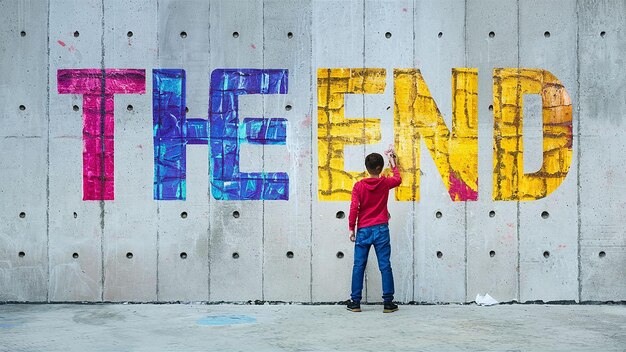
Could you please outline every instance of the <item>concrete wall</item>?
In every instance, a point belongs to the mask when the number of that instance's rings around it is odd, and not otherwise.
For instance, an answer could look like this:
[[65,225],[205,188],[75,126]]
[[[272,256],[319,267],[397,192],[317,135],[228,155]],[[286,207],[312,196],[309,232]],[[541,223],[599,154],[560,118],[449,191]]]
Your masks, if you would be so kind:
[[[626,6],[623,0],[534,1],[470,0],[218,1],[184,0],[0,0],[0,301],[269,301],[330,302],[349,298],[353,246],[347,235],[350,189],[363,174],[363,156],[396,144],[404,183],[390,200],[392,253],[398,302],[472,302],[477,294],[488,293],[500,301],[626,301],[626,179],[625,98]],[[372,252],[364,292],[369,302],[381,301],[380,277]],[[269,77],[269,86],[244,77]],[[245,128],[263,127],[262,134],[250,135]],[[222,129],[217,128],[223,115],[232,118]],[[246,125],[244,118],[266,118]]]

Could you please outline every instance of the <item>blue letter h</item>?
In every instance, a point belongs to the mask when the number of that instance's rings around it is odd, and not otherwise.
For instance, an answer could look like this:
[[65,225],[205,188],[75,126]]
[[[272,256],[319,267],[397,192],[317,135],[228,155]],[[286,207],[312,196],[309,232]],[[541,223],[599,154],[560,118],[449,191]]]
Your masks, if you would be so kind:
[[180,69],[154,69],[153,74],[153,125],[154,147],[154,200],[184,200],[186,196],[186,144],[209,144],[211,194],[217,200],[287,200],[289,195],[289,179],[286,173],[267,173],[263,172],[243,173],[239,172],[239,149],[240,143],[285,145],[286,141],[286,119],[244,118],[243,129],[239,130],[238,94],[287,94],[287,70],[239,69],[217,69],[212,72],[211,79],[209,110],[209,120],[199,119],[187,119],[185,109],[185,71]]

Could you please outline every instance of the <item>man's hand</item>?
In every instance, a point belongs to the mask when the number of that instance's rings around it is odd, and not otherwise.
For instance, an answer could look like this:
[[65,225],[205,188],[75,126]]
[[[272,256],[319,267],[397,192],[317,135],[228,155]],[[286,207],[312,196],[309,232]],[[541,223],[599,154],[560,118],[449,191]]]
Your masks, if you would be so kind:
[[350,237],[349,235],[350,241],[355,242],[355,234],[354,230],[351,230],[350,233]]

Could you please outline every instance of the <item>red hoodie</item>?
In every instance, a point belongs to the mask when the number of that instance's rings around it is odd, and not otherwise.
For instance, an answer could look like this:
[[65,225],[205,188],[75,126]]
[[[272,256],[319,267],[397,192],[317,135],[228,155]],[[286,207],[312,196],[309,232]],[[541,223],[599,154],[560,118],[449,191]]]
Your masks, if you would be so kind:
[[389,217],[387,206],[389,190],[396,187],[401,184],[401,178],[397,167],[392,168],[393,177],[366,178],[359,181],[353,186],[349,218],[349,230],[354,230],[358,217],[358,228],[367,227],[380,224],[388,223]]

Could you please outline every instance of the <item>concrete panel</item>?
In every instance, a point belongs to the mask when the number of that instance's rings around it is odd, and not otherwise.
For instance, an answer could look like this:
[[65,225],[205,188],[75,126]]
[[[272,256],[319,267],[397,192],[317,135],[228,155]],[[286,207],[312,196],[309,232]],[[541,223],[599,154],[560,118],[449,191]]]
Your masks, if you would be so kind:
[[[208,145],[187,145],[187,161],[186,200],[156,201],[158,209],[158,289],[157,293],[159,301],[205,301],[209,299],[208,293],[209,287],[208,250],[209,230]],[[209,27],[208,23],[210,2],[202,1],[161,1],[158,8],[159,32],[158,68],[180,68],[186,71],[186,102],[188,110],[187,118],[197,118],[208,119],[209,59]]]
[[[379,118],[381,122],[381,142],[365,146],[365,155],[375,152],[382,154],[395,141],[394,128],[394,68],[404,68],[413,67],[413,2],[404,0],[396,1],[365,1],[365,40],[364,67],[386,68],[386,88],[383,94],[365,95],[364,116],[370,118]],[[395,201],[395,191],[391,191],[388,206],[391,217],[389,224],[392,249],[391,261],[393,270],[395,291],[394,300],[402,302],[413,301],[413,240],[414,226],[413,201]],[[382,302],[382,281],[375,254],[372,248],[369,259],[366,274],[367,302]],[[394,56],[388,55],[393,51]]]
[[[348,222],[349,208],[349,201],[336,201],[323,202],[319,200],[318,172],[316,167],[319,163],[317,129],[313,131],[313,207],[312,225],[313,229],[312,250],[312,301],[317,302],[338,301],[348,299],[351,291],[351,278],[353,262],[354,246],[349,240]],[[313,5],[313,68],[349,68],[364,67],[363,40],[363,2],[354,0],[341,2],[325,1],[316,1]],[[345,95],[345,118],[363,117],[363,95]],[[351,146],[344,149],[344,164],[362,165],[364,158],[364,148]],[[356,170],[344,165],[345,171],[363,171],[363,165]],[[317,71],[312,71],[314,86],[317,87]],[[317,110],[313,115],[313,121],[317,121]],[[315,99],[315,107],[320,103]]]
[[518,300],[518,233],[517,202],[493,201],[493,159],[494,129],[493,106],[493,69],[497,67],[518,67],[518,51],[517,1],[467,1],[466,38],[467,67],[478,68],[479,80],[478,111],[479,174],[478,201],[467,203],[467,301],[473,301],[477,294],[488,294],[500,301],[509,301]]
[[276,1],[264,1],[263,15],[264,45],[264,68],[285,68],[289,70],[288,95],[264,96],[264,114],[266,118],[279,117],[288,118],[287,145],[264,146],[264,170],[276,172],[289,172],[289,201],[264,201],[264,271],[263,291],[265,300],[276,301],[311,301],[311,207],[315,194],[312,193],[312,168],[313,162],[312,145],[313,113],[312,96],[313,84],[311,58],[312,39],[311,34],[312,10],[311,1],[290,2]]
[[[520,302],[529,301],[578,300],[578,254],[577,163],[574,157],[568,174],[557,190],[543,199],[519,202]],[[564,2],[526,1],[519,4],[519,47],[520,67],[531,68],[538,67],[549,71],[558,78],[565,87],[571,99],[575,101],[577,97],[576,48],[576,24],[572,19],[576,18],[576,7],[574,2]],[[540,100],[537,94],[533,100],[524,99],[524,168],[529,164],[537,166],[525,168],[524,173],[536,172],[541,166],[542,154],[541,109]],[[535,146],[535,151],[525,146]],[[547,212],[548,218],[544,218],[543,212]],[[577,140],[573,142],[576,150]],[[574,126],[574,135],[578,132]]]
[[46,207],[45,196],[46,174],[46,141],[44,135],[36,138],[1,138],[0,147],[13,151],[10,155],[5,155],[0,162],[3,171],[0,178],[2,185],[1,191],[3,203],[10,204],[1,216],[2,225],[0,232],[0,264],[0,299],[8,301],[47,301],[47,289],[46,285],[48,276],[46,234]]
[[57,73],[58,69],[79,68],[99,68],[102,64],[102,48],[92,43],[99,43],[103,32],[101,23],[102,13],[101,2],[57,1],[50,4],[50,70],[49,74],[50,90],[50,149],[49,153],[50,167],[49,178],[50,190],[49,194],[50,278],[49,288],[51,301],[100,301],[102,297],[103,278],[102,273],[102,231],[103,204],[97,201],[83,201],[82,183],[83,171],[82,157],[83,147],[82,133],[83,129],[83,96],[79,94],[58,94],[57,83]]
[[[263,299],[263,245],[264,241],[263,220],[263,201],[246,201],[216,200],[213,193],[210,198],[210,245],[209,257],[210,283],[209,300],[214,301],[243,301]],[[263,68],[263,3],[259,1],[213,1],[210,6],[210,69],[229,68]],[[239,155],[242,166],[254,164],[255,171],[261,171],[262,167],[263,150],[262,146],[251,146]],[[262,111],[262,98],[258,96],[250,96],[251,100],[240,99],[240,117],[258,116]]]
[[626,11],[626,4],[622,1],[579,2],[578,52],[579,68],[579,105],[580,205],[580,265],[581,301],[626,301],[625,263],[626,259],[626,233],[623,225],[626,220],[624,192],[626,142],[623,136],[626,132],[624,119],[626,87],[623,54],[626,47],[626,20],[623,15]]
[[47,156],[48,130],[46,80],[41,78],[47,75],[47,38],[46,27],[47,17],[47,2],[12,1],[0,3],[0,12],[3,18],[0,25],[0,125],[0,147],[3,152],[0,161],[0,197],[2,211],[0,215],[0,301],[47,301],[48,264],[47,205],[46,197],[47,187]]
[[[115,101],[115,201],[105,203],[104,212],[104,301],[155,301],[157,285],[157,248],[156,244],[157,224],[154,220],[157,214],[156,203],[153,199],[153,162],[151,114],[152,102],[151,94],[119,94],[114,97]],[[142,1],[114,1],[105,3],[104,14],[104,68],[139,69],[146,69],[146,88],[151,87],[150,68],[156,66],[157,30],[157,3],[146,3]],[[127,36],[129,31],[133,33],[132,37]]]
[[[420,302],[465,302],[465,222],[465,202],[452,202],[439,172],[428,149],[421,142],[420,149],[420,199],[415,208],[415,238],[414,242],[415,260],[415,277],[414,300]],[[420,69],[427,85],[443,117],[448,129],[452,126],[452,104],[451,69],[457,67],[464,67],[465,54],[464,27],[465,8],[462,3],[454,1],[446,1],[434,3],[429,1],[418,1],[415,5],[415,66]],[[446,16],[434,16],[438,13],[446,13]]]

